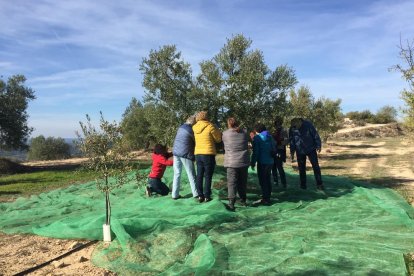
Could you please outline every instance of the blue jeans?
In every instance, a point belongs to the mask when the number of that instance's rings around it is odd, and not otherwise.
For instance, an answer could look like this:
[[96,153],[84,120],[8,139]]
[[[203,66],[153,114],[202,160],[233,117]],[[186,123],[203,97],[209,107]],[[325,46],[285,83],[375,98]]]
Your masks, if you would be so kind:
[[[211,198],[211,190],[212,178],[214,171],[216,163],[215,159],[215,155],[195,155],[197,167],[197,170],[196,185],[198,196],[207,198]],[[204,190],[203,187],[203,179],[204,181]]]
[[166,184],[161,181],[161,179],[157,178],[148,178],[148,187],[150,187],[151,192],[155,192],[156,193],[164,196],[168,194],[170,190]]
[[271,192],[272,192],[271,177],[271,172],[273,164],[259,164],[258,162],[257,167],[257,172],[259,180],[259,184],[261,188],[262,192],[262,196],[264,200],[270,202]]
[[194,164],[192,160],[181,157],[175,156],[173,156],[173,162],[174,175],[172,191],[172,198],[178,198],[180,189],[181,173],[183,165],[185,169],[187,174],[192,193],[193,197],[197,197],[198,195],[196,188],[196,174]]
[[302,154],[297,154],[298,169],[299,169],[301,187],[306,187],[306,158],[308,157],[313,169],[316,182],[318,186],[323,185],[322,180],[320,167],[318,162],[318,158],[316,150],[313,150],[313,151],[309,153],[304,155]]

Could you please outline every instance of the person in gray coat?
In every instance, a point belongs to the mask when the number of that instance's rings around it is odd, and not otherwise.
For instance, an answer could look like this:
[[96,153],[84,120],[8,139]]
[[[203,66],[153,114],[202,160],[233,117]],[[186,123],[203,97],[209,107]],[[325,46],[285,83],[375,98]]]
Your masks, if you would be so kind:
[[175,200],[181,198],[179,194],[180,188],[181,174],[183,165],[186,171],[192,192],[193,197],[198,197],[196,186],[195,176],[196,176],[194,164],[195,158],[194,152],[195,148],[195,140],[193,131],[192,127],[195,123],[195,116],[190,116],[183,125],[180,126],[178,130],[174,141],[173,148],[173,156],[174,166],[173,164],[174,174],[172,192],[172,198]]
[[229,205],[228,206],[230,210],[234,211],[235,209],[236,192],[238,193],[242,205],[246,205],[246,191],[248,171],[248,167],[250,163],[250,158],[248,150],[248,135],[245,131],[240,129],[239,125],[235,118],[232,117],[227,120],[228,129],[223,132],[222,140],[224,145],[225,154],[224,155],[224,166],[227,170],[227,180]]

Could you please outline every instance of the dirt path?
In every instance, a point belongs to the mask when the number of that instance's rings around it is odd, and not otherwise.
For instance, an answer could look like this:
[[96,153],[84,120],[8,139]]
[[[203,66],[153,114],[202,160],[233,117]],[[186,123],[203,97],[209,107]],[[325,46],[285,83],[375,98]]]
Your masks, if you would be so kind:
[[[414,156],[414,146],[406,141],[402,141],[400,145],[393,147],[385,146],[385,142],[374,142],[374,140],[365,140],[363,141],[344,141],[331,143],[323,153],[325,155],[331,158],[339,157],[342,155],[359,156],[353,162],[347,163],[347,175],[359,176],[363,178],[370,177],[373,170],[377,170],[381,174],[385,176],[389,179],[395,179],[395,186],[398,186],[398,190],[408,194],[404,196],[408,199],[409,203],[414,206],[414,172],[409,161],[404,160],[403,156]],[[322,166],[328,166],[328,162],[322,162]]]
[[[86,241],[80,241],[56,239],[49,238],[32,235],[7,235],[0,232],[0,246],[1,250],[0,257],[0,275],[13,275],[55,258],[81,245],[86,243]],[[68,256],[31,273],[29,275],[90,275],[95,276],[110,275],[117,275],[103,269],[95,267],[90,261],[91,255],[96,245],[94,244]]]

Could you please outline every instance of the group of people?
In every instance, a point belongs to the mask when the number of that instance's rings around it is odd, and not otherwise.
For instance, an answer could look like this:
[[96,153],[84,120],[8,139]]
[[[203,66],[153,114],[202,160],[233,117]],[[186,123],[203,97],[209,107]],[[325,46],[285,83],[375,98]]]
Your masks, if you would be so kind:
[[[172,153],[168,152],[166,146],[159,144],[155,145],[152,157],[153,162],[146,190],[147,197],[154,193],[166,196],[170,191],[167,185],[161,180],[167,166],[173,166],[174,172],[173,182],[171,195],[174,200],[181,198],[179,193],[180,189],[182,167],[186,171],[193,196],[201,203],[212,201],[211,192],[212,179],[216,164],[215,157],[217,153],[216,145],[222,142],[224,146],[224,166],[227,170],[228,206],[229,210],[235,210],[236,195],[238,195],[241,205],[246,205],[247,199],[246,195],[248,172],[249,165],[253,170],[257,167],[258,180],[262,194],[261,199],[255,202],[256,204],[271,205],[272,185],[278,185],[280,180],[281,187],[286,189],[287,185],[283,164],[286,160],[286,147],[289,143],[292,162],[293,162],[295,152],[300,176],[300,187],[306,190],[306,159],[308,158],[312,166],[318,190],[324,190],[317,153],[321,151],[321,140],[317,131],[310,121],[299,118],[293,118],[288,132],[283,126],[283,121],[282,117],[277,117],[274,122],[275,131],[271,134],[262,123],[257,123],[249,137],[246,130],[241,129],[238,120],[233,117],[227,118],[227,130],[221,132],[214,124],[210,122],[205,111],[201,111],[194,116],[189,117],[184,124],[179,127],[174,141]],[[197,168],[196,172],[194,160]]]

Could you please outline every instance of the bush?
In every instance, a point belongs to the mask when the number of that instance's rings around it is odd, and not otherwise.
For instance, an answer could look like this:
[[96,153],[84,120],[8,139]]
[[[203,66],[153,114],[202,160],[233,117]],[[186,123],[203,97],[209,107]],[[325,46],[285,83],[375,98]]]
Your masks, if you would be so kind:
[[42,135],[35,138],[31,139],[28,155],[28,160],[51,160],[66,159],[70,157],[70,145],[65,142],[63,138],[58,138],[50,137],[46,138]]
[[20,165],[20,164],[5,158],[0,158],[0,175],[4,175],[18,173],[24,171],[24,166]]
[[382,124],[386,124],[389,123],[396,122],[397,111],[394,107],[390,106],[385,106],[378,110],[378,111],[375,116],[374,121],[374,123]]
[[365,125],[366,123],[379,124],[385,124],[389,123],[396,122],[397,112],[397,111],[394,107],[390,106],[384,106],[378,110],[376,114],[374,114],[370,111],[369,110],[365,110],[360,112],[356,111],[346,113],[346,117],[350,118],[356,125],[361,126]]
[[375,115],[373,114],[368,110],[363,110],[365,111],[357,112],[359,111],[348,112],[346,115],[346,117],[350,118],[352,121],[356,121],[368,123],[373,121]]

